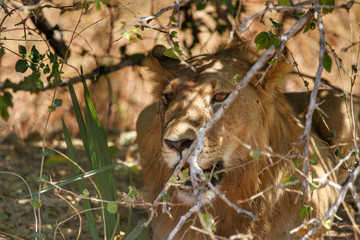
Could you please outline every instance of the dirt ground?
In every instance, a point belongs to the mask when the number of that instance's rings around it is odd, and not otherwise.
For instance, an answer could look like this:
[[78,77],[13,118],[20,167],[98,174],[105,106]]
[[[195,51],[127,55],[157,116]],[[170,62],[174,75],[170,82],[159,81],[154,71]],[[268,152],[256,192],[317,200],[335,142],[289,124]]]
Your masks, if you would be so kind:
[[[20,198],[29,194],[25,181],[34,193],[38,188],[37,179],[39,179],[41,159],[41,141],[23,141],[13,135],[3,141],[0,145],[0,158],[5,160],[0,161],[0,239],[30,239],[35,230],[35,222],[33,210],[29,198],[20,200]],[[76,216],[68,220],[67,219],[76,213],[68,204],[72,204],[81,212],[81,205],[77,197],[67,192],[55,190],[50,192],[42,194],[41,220],[42,224],[42,233],[46,234],[46,239],[64,239],[59,232],[63,233],[66,239],[75,239],[79,231],[81,231],[81,239],[91,239],[84,215],[83,215],[81,229],[80,227],[80,219]],[[130,168],[116,167],[114,170],[119,199],[125,193],[129,193],[130,179],[129,171],[131,171],[133,179],[133,188],[140,189],[142,185],[142,178],[140,170],[136,163],[137,155],[137,148],[133,141],[133,132],[127,132],[125,138],[121,135],[121,141],[127,141],[126,145],[120,145],[120,135],[110,136],[109,146],[111,146],[113,159],[114,162],[120,162],[126,164]],[[67,160],[62,158],[57,154],[53,154],[45,159],[44,175],[49,176],[54,183],[74,176],[71,165]],[[134,207],[132,215],[132,229],[142,219],[146,218],[147,214],[145,209],[140,207]],[[129,213],[129,208],[123,205],[120,209],[120,220],[121,230],[125,232],[127,228]],[[53,141],[48,145],[65,153],[67,153],[63,147],[65,143],[61,140],[53,139]],[[78,145],[77,152],[80,158],[80,165],[86,169],[87,161],[82,148]],[[63,189],[79,194],[77,182],[64,186]],[[102,232],[99,211],[96,212],[99,232]],[[86,183],[91,196],[95,192],[87,180]],[[92,201],[93,207],[99,207],[98,203]],[[82,141],[79,139],[74,139],[74,143]],[[19,174],[24,180],[14,175]],[[65,200],[57,196],[61,195]],[[54,234],[57,227],[57,235]]]
[[[25,183],[15,174],[19,174],[27,183],[33,192],[38,188],[37,182],[40,172],[41,154],[41,140],[22,141],[16,135],[11,135],[0,144],[0,158],[5,160],[0,161],[0,239],[30,239],[35,229],[34,213],[29,199],[18,200],[29,193]],[[81,223],[77,216],[70,218],[76,212],[69,206],[71,202],[80,212],[81,208],[78,198],[68,192],[56,190],[42,194],[41,220],[42,224],[42,232],[46,235],[46,239],[75,239],[81,230],[81,239],[91,239],[84,215]],[[136,143],[134,143],[134,132],[125,132],[121,134],[111,134],[109,138],[109,145],[112,150],[113,161],[127,164],[130,168],[122,168],[118,167],[114,169],[119,198],[129,191],[129,170],[133,176],[133,185],[136,189],[140,189],[142,185],[142,175],[136,161],[138,157]],[[353,198],[349,195],[336,215],[343,220],[335,220],[332,228],[327,234],[325,239],[333,240],[348,239],[359,239],[360,235],[354,231],[351,221],[343,206],[345,205],[356,224],[360,224],[360,216],[356,211]],[[44,174],[50,176],[53,183],[73,176],[72,168],[68,161],[58,157],[54,154],[45,159]],[[142,207],[134,207],[132,215],[132,229],[141,220],[147,218],[147,210]],[[125,233],[127,228],[129,213],[128,206],[119,206],[121,231]],[[65,153],[64,143],[58,135],[48,145],[52,148],[57,149]],[[80,157],[81,166],[86,166],[87,162],[80,144],[76,144],[82,140],[74,138],[74,142]],[[77,183],[63,186],[63,189],[79,194]],[[99,211],[96,215],[100,233],[102,231]],[[92,201],[93,207],[99,207],[98,203]],[[61,199],[58,195],[62,196],[65,200]],[[90,186],[89,191],[93,192]]]

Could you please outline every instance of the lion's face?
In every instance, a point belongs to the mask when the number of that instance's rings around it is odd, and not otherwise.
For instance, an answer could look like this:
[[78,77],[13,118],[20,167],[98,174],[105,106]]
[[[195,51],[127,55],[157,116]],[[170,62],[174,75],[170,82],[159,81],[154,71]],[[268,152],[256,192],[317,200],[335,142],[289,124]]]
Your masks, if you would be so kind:
[[[231,81],[235,74],[241,74],[249,67],[245,64],[235,72],[233,67],[239,65],[238,59],[218,57],[211,55],[202,55],[189,60],[187,65],[181,66],[158,90],[160,109],[160,115],[162,126],[162,139],[161,150],[162,160],[166,162],[167,166],[172,169],[178,164],[196,138],[198,130],[205,124],[220,107],[236,85]],[[249,84],[237,99],[234,105],[204,138],[204,150],[197,159],[197,163],[210,178],[211,183],[216,187],[221,187],[222,180],[233,171],[227,172],[227,169],[239,164],[239,155],[249,153],[241,152],[240,141],[247,142],[247,137],[252,136],[251,129],[259,129],[263,111],[263,107],[259,102],[257,87]],[[184,184],[186,188],[179,188],[176,195],[179,201],[190,204],[195,202],[191,182],[189,178]],[[202,202],[208,202],[214,197],[214,193],[206,187],[201,190]],[[184,179],[183,173],[179,172],[179,179]],[[188,169],[190,165],[186,164],[182,170]],[[236,149],[237,158],[232,157]],[[258,119],[250,122],[249,119]]]

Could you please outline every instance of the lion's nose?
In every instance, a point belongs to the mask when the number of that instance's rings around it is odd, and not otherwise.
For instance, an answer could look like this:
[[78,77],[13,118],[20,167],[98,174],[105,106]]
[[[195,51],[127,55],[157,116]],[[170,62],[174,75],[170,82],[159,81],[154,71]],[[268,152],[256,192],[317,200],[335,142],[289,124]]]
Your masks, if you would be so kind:
[[193,142],[193,140],[187,139],[183,139],[178,141],[174,141],[166,139],[165,138],[165,142],[170,149],[173,149],[177,151],[181,156],[182,151],[185,149],[190,147]]

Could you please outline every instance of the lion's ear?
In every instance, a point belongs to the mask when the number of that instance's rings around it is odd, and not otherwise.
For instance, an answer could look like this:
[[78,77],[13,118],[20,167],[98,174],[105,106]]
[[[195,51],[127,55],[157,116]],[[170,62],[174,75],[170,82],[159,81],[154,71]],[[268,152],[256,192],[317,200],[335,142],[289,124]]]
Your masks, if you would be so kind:
[[180,60],[168,57],[164,55],[165,51],[167,50],[165,46],[161,45],[156,45],[151,52],[149,56],[145,61],[144,65],[148,67],[150,71],[157,73],[169,72],[171,74],[175,73],[178,68],[180,64]]
[[[286,74],[292,71],[292,66],[287,63],[286,64],[285,58],[274,63],[269,63],[263,68],[264,73],[267,69],[266,75],[264,77],[263,74],[258,74],[252,81],[253,84],[262,86],[264,89],[269,90],[274,89],[278,83],[279,84],[284,78]],[[269,70],[267,68],[270,66]]]

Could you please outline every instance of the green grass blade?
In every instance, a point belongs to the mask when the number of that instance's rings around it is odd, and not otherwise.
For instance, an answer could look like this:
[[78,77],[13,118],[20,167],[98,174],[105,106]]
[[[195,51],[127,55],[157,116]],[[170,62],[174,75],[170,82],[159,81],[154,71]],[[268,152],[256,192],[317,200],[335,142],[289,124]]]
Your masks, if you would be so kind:
[[141,226],[147,221],[144,219],[137,224],[137,225],[125,239],[126,240],[142,240],[146,239],[147,235],[148,235],[149,227],[145,227]]
[[[112,163],[109,151],[107,144],[106,136],[105,132],[100,123],[98,119],[92,102],[91,101],[87,87],[85,81],[83,81],[84,88],[85,106],[84,116],[89,144],[89,148],[92,154],[90,159],[91,165],[93,169],[102,167],[107,166]],[[111,169],[98,175],[94,179],[100,192],[101,199],[106,200],[115,201],[117,197],[116,192],[116,187],[114,175],[112,169]],[[106,231],[106,235],[107,239],[111,239],[114,232],[118,232],[118,227],[116,224],[117,215],[109,213],[108,211],[104,211],[103,217],[103,221]]]
[[80,135],[83,142],[84,150],[85,148],[85,153],[88,159],[92,158],[91,157],[91,155],[89,147],[88,138],[85,124],[83,116],[81,112],[80,106],[74,89],[72,84],[70,82],[68,86],[69,87],[69,91],[71,96],[72,101],[74,110],[79,128]]
[[[69,132],[67,127],[63,118],[62,119],[63,131],[65,140],[67,145],[67,149],[68,155],[71,159],[77,163],[79,163],[76,156],[75,149],[73,146]],[[100,239],[98,234],[97,227],[94,216],[92,211],[87,211],[86,210],[85,215],[88,225],[89,230],[93,239],[96,240]],[[89,200],[87,199],[82,199],[81,202],[82,205],[85,210],[91,209],[91,205]],[[82,179],[78,181],[79,189],[79,191],[82,192],[86,189],[84,181]],[[76,175],[82,174],[80,170],[77,166],[73,165],[73,170],[75,174]]]

